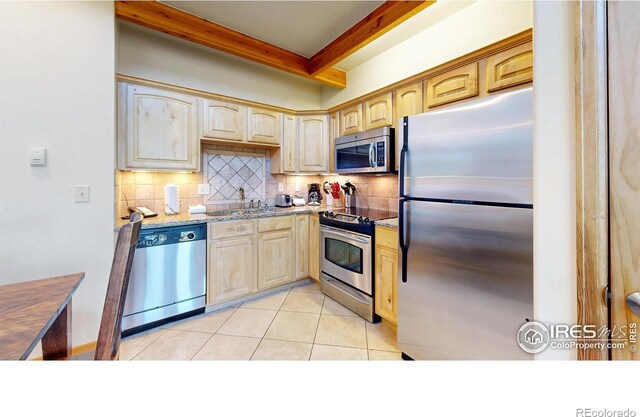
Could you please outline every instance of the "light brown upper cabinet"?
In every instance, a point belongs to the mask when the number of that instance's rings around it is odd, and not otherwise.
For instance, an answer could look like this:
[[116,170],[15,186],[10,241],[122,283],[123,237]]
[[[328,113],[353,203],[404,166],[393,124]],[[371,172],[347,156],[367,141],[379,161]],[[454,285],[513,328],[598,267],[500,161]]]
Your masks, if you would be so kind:
[[393,124],[393,117],[392,94],[393,93],[389,92],[382,95],[369,99],[364,102],[365,114],[365,125],[364,129],[367,130],[380,127],[389,126]]
[[299,172],[327,172],[328,168],[329,138],[329,121],[327,115],[306,115],[298,117],[298,126],[299,130],[298,139],[298,160],[299,164],[298,169]]
[[248,141],[265,144],[278,145],[280,144],[280,137],[282,118],[282,113],[250,107],[248,113],[249,126]]
[[428,79],[426,83],[425,108],[429,108],[456,101],[472,97],[478,95],[478,63],[472,63]]
[[280,153],[282,160],[282,172],[292,173],[296,171],[297,131],[297,123],[296,116],[289,114],[284,114],[283,119],[283,135]]
[[237,141],[243,141],[245,136],[245,115],[247,110],[245,106],[217,100],[202,99],[202,134],[203,138],[221,139]]
[[195,171],[200,170],[200,146],[198,134],[198,98],[157,88],[123,83],[118,83],[118,170],[139,169],[159,171],[184,170]]
[[487,92],[490,92],[529,82],[533,80],[533,56],[532,43],[530,42],[489,57],[486,61],[486,68]]
[[409,116],[419,114],[423,112],[423,104],[422,83],[418,82],[401,88],[395,91],[395,100],[396,116],[394,122],[395,127],[400,127],[399,120],[406,116]]
[[337,111],[329,115],[329,125],[330,130],[329,137],[330,144],[329,149],[329,172],[335,172],[335,157],[334,153],[335,145],[335,139],[340,136],[340,115]]
[[340,136],[342,136],[362,131],[362,104],[358,103],[349,107],[344,108],[340,110]]

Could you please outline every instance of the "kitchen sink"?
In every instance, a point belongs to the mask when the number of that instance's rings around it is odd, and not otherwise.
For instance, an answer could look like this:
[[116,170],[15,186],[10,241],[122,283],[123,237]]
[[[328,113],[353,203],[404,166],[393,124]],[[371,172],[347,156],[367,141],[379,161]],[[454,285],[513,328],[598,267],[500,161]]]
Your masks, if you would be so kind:
[[218,217],[233,216],[246,214],[257,213],[261,213],[265,212],[270,211],[270,208],[264,207],[263,208],[245,209],[238,209],[220,210],[205,212],[206,216]]
[[212,211],[206,212],[204,213],[208,216],[216,217],[233,216],[240,214],[242,212],[239,210],[222,210],[218,211]]

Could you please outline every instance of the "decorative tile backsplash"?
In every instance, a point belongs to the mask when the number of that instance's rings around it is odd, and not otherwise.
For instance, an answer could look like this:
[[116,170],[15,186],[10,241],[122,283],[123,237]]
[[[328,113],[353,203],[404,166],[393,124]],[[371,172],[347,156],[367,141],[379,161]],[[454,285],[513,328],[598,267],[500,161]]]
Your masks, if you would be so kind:
[[[165,173],[116,171],[115,183],[116,216],[128,215],[127,206],[144,206],[160,213],[164,213],[164,184],[171,183],[178,185],[180,200],[180,213],[186,213],[189,205],[203,204],[210,210],[237,208],[240,203],[238,188],[244,187],[246,202],[252,199],[266,202],[269,206],[274,206],[279,182],[284,186],[281,192],[307,199],[309,183],[338,182],[342,184],[348,180],[357,187],[356,200],[357,207],[380,209],[394,211],[398,211],[398,175],[371,176],[363,175],[295,175],[271,174],[270,151],[256,148],[246,148],[212,145],[202,146],[201,172],[191,173]],[[210,194],[203,196],[198,193],[198,184],[208,184]]]
[[265,155],[261,154],[237,151],[208,150],[203,155],[203,159],[206,163],[203,172],[203,177],[209,185],[209,195],[204,198],[204,205],[234,203],[239,200],[239,188],[244,188],[246,200],[265,200]]

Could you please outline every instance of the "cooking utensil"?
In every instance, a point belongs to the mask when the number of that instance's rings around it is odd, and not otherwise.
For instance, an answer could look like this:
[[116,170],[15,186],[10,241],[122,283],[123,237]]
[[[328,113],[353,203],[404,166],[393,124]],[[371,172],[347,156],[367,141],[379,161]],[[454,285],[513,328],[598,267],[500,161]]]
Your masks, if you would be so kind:
[[356,189],[356,187],[349,181],[348,180],[345,184],[346,187],[348,187],[349,191],[347,194],[352,195],[355,193]]
[[336,183],[331,183],[331,193],[333,198],[335,199],[339,199],[340,197],[340,186],[338,182],[334,182]]

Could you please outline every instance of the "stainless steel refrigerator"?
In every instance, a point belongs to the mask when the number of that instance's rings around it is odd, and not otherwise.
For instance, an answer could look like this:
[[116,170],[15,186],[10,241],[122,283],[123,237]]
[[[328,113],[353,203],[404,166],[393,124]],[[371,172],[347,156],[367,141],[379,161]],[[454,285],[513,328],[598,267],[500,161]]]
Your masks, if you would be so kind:
[[414,359],[487,359],[533,359],[517,345],[517,330],[528,320],[533,320],[533,228],[532,179],[532,88],[525,88],[405,118],[401,130],[399,223],[398,346],[404,355]]

